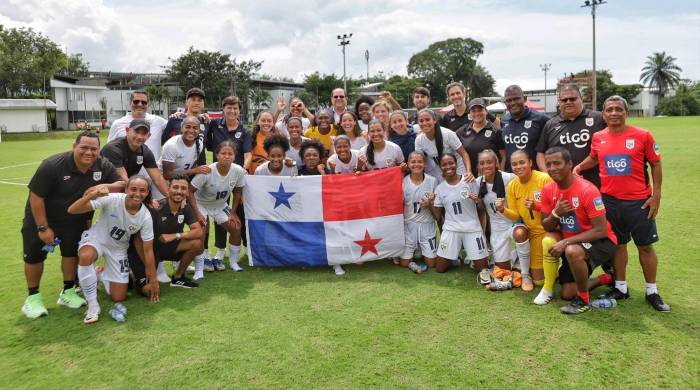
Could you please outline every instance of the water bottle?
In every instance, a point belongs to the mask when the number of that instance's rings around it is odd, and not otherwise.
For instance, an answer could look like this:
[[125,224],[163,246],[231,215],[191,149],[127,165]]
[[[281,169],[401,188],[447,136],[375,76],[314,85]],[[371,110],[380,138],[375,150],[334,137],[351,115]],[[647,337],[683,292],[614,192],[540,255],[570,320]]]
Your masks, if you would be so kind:
[[617,305],[617,301],[613,298],[609,299],[605,298],[600,298],[592,301],[591,304],[594,308],[603,309],[615,308]]
[[427,271],[427,266],[423,265],[424,266],[418,265],[418,264],[414,262],[410,262],[408,266],[409,269],[414,272],[418,274],[420,274],[426,271]]

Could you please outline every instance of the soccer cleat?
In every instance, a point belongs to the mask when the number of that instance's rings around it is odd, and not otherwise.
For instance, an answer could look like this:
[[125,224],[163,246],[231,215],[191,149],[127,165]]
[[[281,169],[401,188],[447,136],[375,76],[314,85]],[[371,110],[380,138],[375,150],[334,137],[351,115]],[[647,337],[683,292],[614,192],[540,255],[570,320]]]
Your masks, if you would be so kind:
[[656,293],[652,294],[646,295],[646,301],[656,310],[662,312],[669,312],[671,311],[671,307],[663,301],[663,300],[658,293]]
[[603,299],[615,299],[616,301],[628,299],[630,298],[629,291],[625,293],[621,292],[620,290],[614,287],[604,294],[599,296],[598,298]]
[[84,319],[84,323],[86,324],[90,324],[94,323],[98,321],[101,310],[99,304],[95,304],[94,306],[90,307],[89,304]]
[[69,308],[76,309],[81,307],[87,304],[86,300],[78,295],[75,290],[75,288],[71,288],[62,291],[58,299],[57,304],[65,306]]
[[[230,260],[229,268],[230,268],[236,272],[243,272],[244,270],[237,262],[231,261]],[[223,267],[223,264],[222,265]]]
[[213,266],[216,271],[223,271],[226,269],[221,259],[216,258],[212,260],[212,262]]
[[489,269],[487,268],[483,268],[479,273],[477,278],[479,283],[483,285],[487,285],[491,283],[492,279],[491,278],[491,273]]
[[539,305],[545,305],[549,303],[552,299],[553,297],[553,293],[548,291],[547,291],[543,288],[535,298],[533,301],[534,304]]
[[526,292],[532,292],[534,288],[534,284],[531,275],[527,274],[522,274],[522,276],[521,289]]
[[48,312],[42,301],[40,293],[27,296],[24,303],[22,307],[22,312],[27,318],[31,319],[35,319],[43,316],[47,316]]
[[175,278],[173,275],[170,285],[172,287],[187,288],[187,289],[200,287],[199,286],[199,284],[191,280],[184,275],[183,276],[179,278]]
[[214,272],[215,270],[212,260],[205,258],[204,261],[204,271],[209,272]]
[[564,314],[574,315],[581,314],[590,310],[590,305],[585,303],[581,297],[577,295],[569,304],[560,308],[560,312]]
[[345,275],[346,272],[344,270],[341,265],[334,265],[333,268],[334,271],[337,276],[341,276]]

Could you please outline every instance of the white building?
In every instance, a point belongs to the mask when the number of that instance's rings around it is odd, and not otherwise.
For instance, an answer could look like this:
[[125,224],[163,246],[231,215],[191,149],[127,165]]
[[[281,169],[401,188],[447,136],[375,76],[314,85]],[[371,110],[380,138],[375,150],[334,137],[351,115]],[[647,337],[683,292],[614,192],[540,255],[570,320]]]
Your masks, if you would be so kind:
[[52,96],[56,104],[56,128],[61,129],[75,129],[82,126],[86,122],[93,126],[99,126],[101,113],[102,109],[100,101],[106,94],[108,90],[107,86],[82,85],[54,78],[50,82]]
[[52,101],[48,99],[0,99],[0,131],[3,133],[28,132],[44,132],[48,131],[48,111],[57,109],[57,105]]

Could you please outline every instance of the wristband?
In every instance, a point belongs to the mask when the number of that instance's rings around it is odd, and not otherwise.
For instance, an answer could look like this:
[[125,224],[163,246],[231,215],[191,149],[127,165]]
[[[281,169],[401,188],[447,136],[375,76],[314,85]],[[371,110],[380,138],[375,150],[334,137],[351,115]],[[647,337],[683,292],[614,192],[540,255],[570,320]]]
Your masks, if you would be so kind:
[[560,219],[560,216],[556,214],[557,213],[553,210],[552,209],[551,215],[558,219]]

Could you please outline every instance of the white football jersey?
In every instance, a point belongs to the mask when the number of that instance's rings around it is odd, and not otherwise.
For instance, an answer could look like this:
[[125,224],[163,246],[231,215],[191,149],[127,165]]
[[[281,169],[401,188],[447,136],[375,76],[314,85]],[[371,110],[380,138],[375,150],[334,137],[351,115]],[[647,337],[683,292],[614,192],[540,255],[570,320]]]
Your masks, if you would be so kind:
[[368,142],[367,141],[363,135],[357,137],[353,140],[351,140],[351,149],[359,151],[362,147],[366,146]]
[[153,224],[150,213],[145,206],[142,205],[137,213],[133,215],[126,210],[125,204],[126,194],[122,193],[111,193],[106,196],[95,199],[90,201],[91,205],[94,210],[101,209],[100,215],[97,221],[90,229],[90,236],[96,238],[100,244],[112,248],[127,250],[129,246],[130,237],[140,231],[142,241],[150,241],[154,239]]
[[479,232],[482,230],[478,216],[476,203],[467,197],[470,194],[478,194],[478,189],[476,182],[466,183],[461,179],[457,184],[451,185],[445,181],[441,182],[435,190],[436,196],[433,206],[445,208],[445,220],[443,226],[443,230],[455,232]]
[[161,168],[163,161],[174,163],[176,170],[187,170],[196,165],[198,154],[201,150],[201,145],[199,151],[197,147],[198,142],[196,140],[191,147],[186,146],[182,139],[182,135],[176,135],[168,140],[163,146],[161,158],[158,162],[158,164]]
[[405,222],[420,223],[430,223],[435,221],[429,208],[422,209],[420,206],[420,201],[428,198],[429,194],[435,192],[437,185],[437,180],[432,176],[425,174],[422,183],[415,185],[408,174],[405,178],[404,176],[403,186],[404,218]]
[[213,163],[208,166],[212,169],[210,174],[198,174],[193,178],[191,183],[193,187],[197,189],[195,193],[195,197],[198,204],[204,207],[213,208],[224,208],[227,204],[227,200],[235,188],[241,188],[245,186],[245,170],[235,163],[231,164],[228,174],[222,177],[217,170],[217,163]]
[[[491,224],[492,229],[500,231],[507,230],[512,226],[512,222],[499,212],[497,210],[495,206],[496,194],[493,190],[493,184],[486,183],[488,193],[483,198],[484,207],[485,205]],[[516,178],[516,174],[501,171],[502,178],[504,183],[504,188],[506,188],[511,181]],[[478,189],[485,177],[481,176],[476,179],[477,187]],[[504,205],[507,209],[507,203],[504,196]]]
[[[415,141],[415,151],[424,153],[426,157],[426,163],[425,172],[428,174],[437,178],[441,181],[442,173],[439,163],[438,151],[434,140],[430,140],[424,133],[419,133]],[[454,154],[457,158],[457,175],[463,175],[467,172],[464,163],[457,151],[463,145],[455,132],[441,127],[441,131],[443,143],[443,154],[447,153]]]
[[[277,121],[276,126],[279,132],[289,138],[289,134],[286,123],[285,124],[284,117],[283,117]],[[309,119],[305,117],[301,117],[302,127],[302,133],[308,129],[310,125],[310,121]]]
[[283,164],[281,172],[277,174],[272,173],[268,168],[269,162],[265,162],[265,163],[257,167],[254,173],[255,175],[276,176],[297,176],[297,167],[295,166],[290,167],[286,165],[286,163]]
[[[159,161],[161,154],[161,140],[163,131],[167,124],[167,120],[159,116],[148,113],[147,112],[144,119],[150,124],[150,135],[145,144],[153,153],[156,161]],[[133,118],[130,112],[125,116],[115,120],[110,128],[106,144],[117,138],[126,136],[126,130]]]
[[[399,146],[392,142],[387,140],[384,148],[380,153],[374,152],[374,164],[366,163],[365,165],[367,170],[381,169],[396,166],[398,166],[404,162],[403,152]],[[360,149],[359,156],[366,156],[368,144]]]
[[335,166],[335,171],[331,173],[339,174],[354,173],[357,169],[359,158],[359,151],[351,149],[351,160],[347,163],[342,162],[336,154],[331,155],[328,159],[327,164],[328,169],[331,170],[331,161]]

